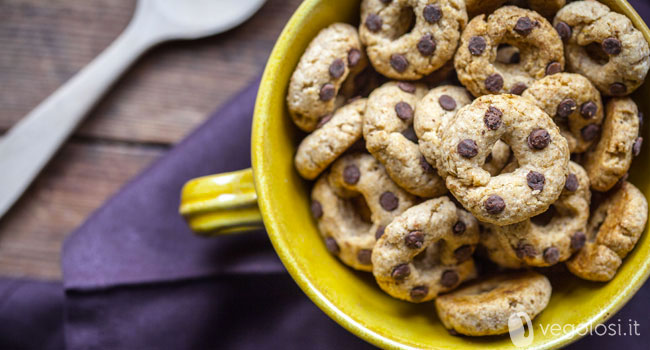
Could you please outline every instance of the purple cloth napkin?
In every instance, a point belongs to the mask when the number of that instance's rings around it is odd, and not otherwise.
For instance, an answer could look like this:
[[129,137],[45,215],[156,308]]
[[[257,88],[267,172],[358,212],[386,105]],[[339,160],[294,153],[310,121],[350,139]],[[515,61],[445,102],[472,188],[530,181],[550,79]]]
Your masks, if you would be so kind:
[[[64,244],[62,257],[63,283],[0,278],[0,349],[257,349],[261,348],[310,349],[372,348],[331,320],[306,297],[286,272],[263,231],[209,239],[193,236],[177,212],[180,189],[187,180],[199,176],[250,167],[250,128],[258,83],[253,83],[219,110],[203,125],[147,170],[133,180],[88,219]],[[650,339],[650,284],[646,284],[620,312],[611,318],[610,323],[626,325],[631,320],[638,322],[639,336],[589,336],[572,345],[572,349],[623,347],[632,349],[645,348]],[[630,1],[644,18],[650,18],[650,6],[647,2]]]

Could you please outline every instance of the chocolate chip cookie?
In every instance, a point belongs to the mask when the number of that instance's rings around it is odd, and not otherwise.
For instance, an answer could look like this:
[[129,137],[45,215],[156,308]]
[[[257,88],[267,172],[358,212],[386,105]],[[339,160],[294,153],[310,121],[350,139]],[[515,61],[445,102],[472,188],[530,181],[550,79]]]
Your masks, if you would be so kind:
[[[482,15],[474,17],[463,31],[458,49],[454,58],[454,62],[460,82],[475,96],[490,94],[510,93],[519,94],[536,80],[562,71],[564,67],[564,52],[562,42],[558,34],[548,21],[536,12],[512,6],[506,6],[498,9],[488,16]],[[504,43],[519,48],[519,62],[508,64],[497,62],[497,50]]]
[[322,119],[326,118],[335,110],[338,93],[346,79],[352,79],[367,66],[367,59],[357,32],[353,26],[343,23],[335,23],[320,31],[306,49],[292,75],[289,85],[287,97],[287,105],[292,119],[299,128],[305,131],[310,132],[316,129]]
[[361,23],[359,29],[361,39],[367,48],[368,57],[377,71],[390,78],[408,80],[415,80],[427,75],[441,67],[452,58],[457,46],[461,31],[468,21],[464,1],[460,0],[395,0],[391,1],[377,0],[363,0],[361,7]]
[[596,1],[576,1],[565,6],[558,12],[554,20],[554,25],[564,40],[568,70],[586,76],[604,95],[613,96],[624,96],[630,94],[643,83],[650,67],[650,49],[642,33],[634,27],[632,23],[626,16],[612,11],[605,5]]

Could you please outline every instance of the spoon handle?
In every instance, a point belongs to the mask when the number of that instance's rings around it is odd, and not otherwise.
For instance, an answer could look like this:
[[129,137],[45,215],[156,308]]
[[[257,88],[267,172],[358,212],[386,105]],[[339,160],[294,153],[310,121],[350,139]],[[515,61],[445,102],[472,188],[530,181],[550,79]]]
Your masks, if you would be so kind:
[[26,189],[98,100],[119,77],[143,52],[158,42],[161,38],[148,30],[146,16],[138,16],[137,12],[132,21],[120,36],[96,58],[17,123],[0,141],[0,219]]

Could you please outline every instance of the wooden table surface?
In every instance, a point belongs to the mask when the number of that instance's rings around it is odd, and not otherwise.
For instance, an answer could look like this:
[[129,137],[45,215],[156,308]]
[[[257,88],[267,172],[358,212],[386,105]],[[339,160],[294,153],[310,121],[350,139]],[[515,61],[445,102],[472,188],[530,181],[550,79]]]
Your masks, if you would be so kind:
[[[150,51],[133,66],[95,108],[21,199],[0,222],[0,276],[20,276],[60,280],[60,249],[64,238],[128,180],[167,151],[207,117],[217,107],[262,72],[266,60],[282,28],[301,0],[269,0],[257,14],[241,26],[221,35],[196,41],[167,43]],[[137,0],[0,0],[0,135],[4,132],[102,51],[127,25]]]

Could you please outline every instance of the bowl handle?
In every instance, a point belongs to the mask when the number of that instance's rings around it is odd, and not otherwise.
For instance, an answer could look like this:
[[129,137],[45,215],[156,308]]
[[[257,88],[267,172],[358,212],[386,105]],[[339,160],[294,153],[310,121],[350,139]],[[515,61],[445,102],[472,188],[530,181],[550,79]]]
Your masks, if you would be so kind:
[[190,180],[183,186],[179,211],[186,220],[191,229],[197,234],[210,236],[249,231],[263,227],[262,217],[257,204],[257,197],[254,185],[252,168],[242,170],[201,177]]

